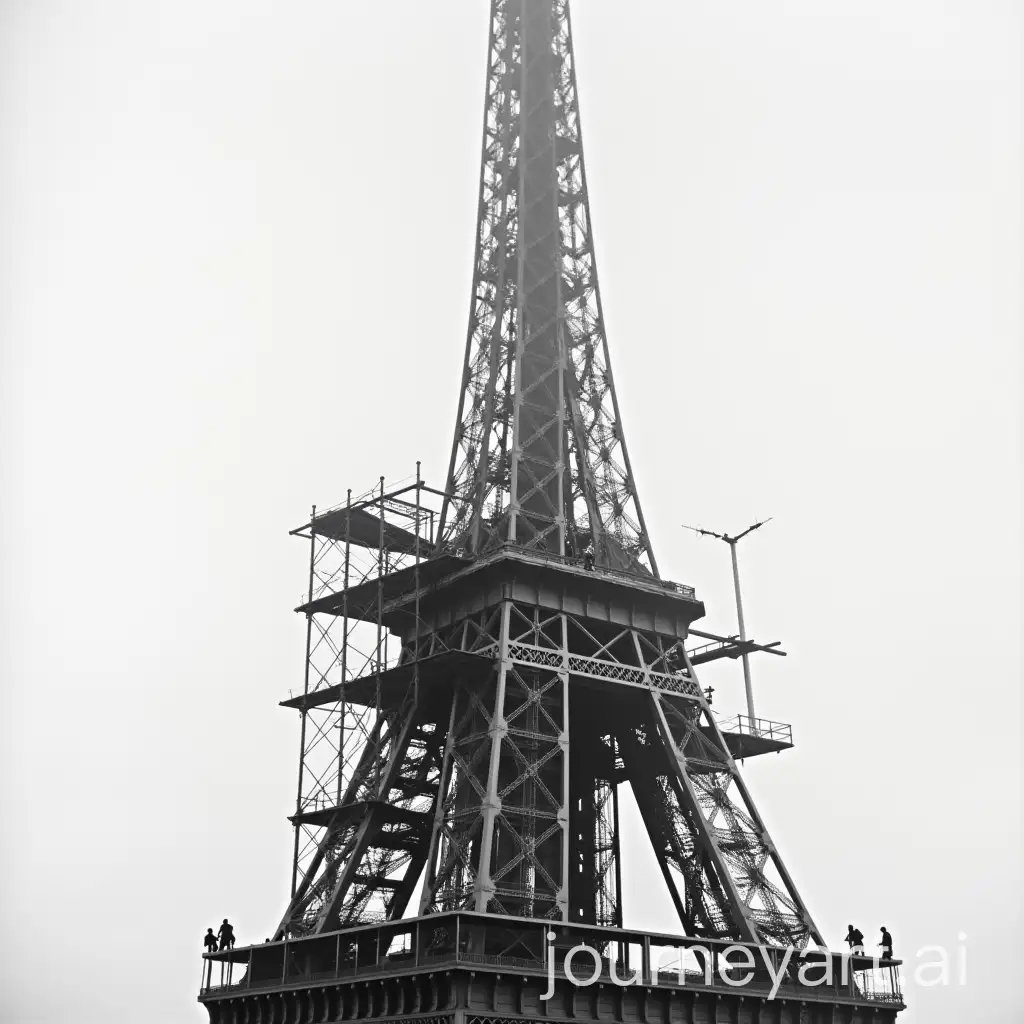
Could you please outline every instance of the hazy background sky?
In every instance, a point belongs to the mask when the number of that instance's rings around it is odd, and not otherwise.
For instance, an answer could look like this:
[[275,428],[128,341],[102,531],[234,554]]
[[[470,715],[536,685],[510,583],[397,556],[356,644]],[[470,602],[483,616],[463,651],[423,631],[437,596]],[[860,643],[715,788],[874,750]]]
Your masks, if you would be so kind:
[[[484,0],[273,3],[130,0],[4,0],[0,5],[0,335],[3,341],[3,937],[0,1017],[4,1021],[138,1022],[196,1022],[202,932],[228,914],[243,943],[271,933],[287,898],[298,730],[294,714],[275,705],[301,682],[304,625],[292,611],[305,584],[305,545],[286,534],[309,510],[423,463],[427,480],[442,485],[455,415],[470,286],[488,10]],[[911,970],[917,948],[968,939],[968,988],[909,989],[908,1024],[1021,1020],[1019,566],[1020,6],[1010,0],[574,0],[573,13],[596,244],[619,399],[640,494],[664,575],[697,586],[711,631],[735,629],[727,548],[679,529],[687,521],[726,531],[776,517],[741,547],[748,627],[756,638],[783,641],[789,658],[753,661],[758,713],[794,724],[796,750],[746,764],[754,796],[811,911],[836,946],[851,920],[873,941],[886,923]],[[674,929],[645,851],[631,842],[625,853],[627,924]],[[742,710],[739,665],[708,674],[721,710]]]

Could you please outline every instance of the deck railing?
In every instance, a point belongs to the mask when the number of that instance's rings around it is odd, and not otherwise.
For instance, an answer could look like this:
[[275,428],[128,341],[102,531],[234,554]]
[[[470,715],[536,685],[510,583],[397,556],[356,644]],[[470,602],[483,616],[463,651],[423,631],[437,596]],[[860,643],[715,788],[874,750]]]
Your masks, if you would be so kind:
[[[599,980],[610,980],[612,963],[617,978],[624,981],[635,973],[639,984],[696,987],[768,997],[774,985],[768,971],[780,978],[775,997],[902,1004],[897,965],[825,951],[807,954],[819,965],[822,981],[808,981],[796,970],[805,963],[802,951],[791,951],[786,971],[785,951],[778,947],[691,938],[556,922],[451,912],[407,920],[364,925],[342,931],[258,945],[204,956],[200,998],[215,998],[238,993],[294,989],[376,975],[394,975],[437,968],[475,965],[547,976],[552,955],[558,978],[563,978],[566,955],[576,945],[587,945],[601,957]],[[573,962],[576,977],[590,977],[593,961],[581,956]],[[735,956],[745,948],[758,970],[751,974]],[[519,947],[523,955],[487,953],[486,946]],[[556,928],[559,936],[552,946],[545,938],[550,928]],[[826,964],[831,964],[831,977],[825,978]]]
[[792,725],[787,723],[781,723],[759,718],[751,718],[745,715],[739,714],[727,718],[718,720],[718,725],[722,732],[746,735],[775,740],[792,744]]

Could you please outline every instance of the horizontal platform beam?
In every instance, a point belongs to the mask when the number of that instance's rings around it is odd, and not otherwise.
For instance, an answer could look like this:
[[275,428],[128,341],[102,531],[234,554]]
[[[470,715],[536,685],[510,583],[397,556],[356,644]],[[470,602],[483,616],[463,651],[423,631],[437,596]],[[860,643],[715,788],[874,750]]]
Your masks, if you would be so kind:
[[346,683],[326,687],[280,702],[280,706],[302,710],[339,703],[343,700],[366,706],[375,706],[378,685],[380,689],[382,706],[389,706],[392,700],[405,694],[414,677],[414,667],[418,666],[419,682],[428,685],[438,685],[466,675],[483,675],[494,665],[493,656],[455,650],[444,652],[420,659],[416,664],[410,662],[352,680]]
[[760,644],[750,640],[740,640],[737,635],[725,637],[690,628],[689,634],[710,641],[687,651],[687,657],[694,666],[725,658],[736,659],[745,654],[760,652],[786,657],[786,652],[779,649],[781,642],[777,641],[767,644]]
[[410,810],[376,800],[370,801],[363,800],[343,806],[335,805],[309,808],[295,815],[291,815],[288,820],[295,824],[306,824],[323,827],[329,824],[340,814],[348,818],[359,817],[373,809],[380,817],[381,823],[405,825],[414,828],[419,827],[430,820],[430,813]]
[[582,606],[592,602],[621,609],[648,608],[669,619],[677,618],[687,623],[704,615],[703,605],[696,597],[693,588],[647,575],[602,568],[586,569],[579,560],[505,544],[501,549],[475,558],[447,552],[393,572],[306,601],[295,610],[304,614],[328,614],[375,622],[380,613],[386,623],[400,621],[419,590],[421,599],[429,599],[436,605],[442,593],[455,596],[488,591],[497,581],[526,587],[555,601],[551,607],[561,608],[558,602],[571,599]]
[[414,594],[418,579],[420,588],[432,586],[445,577],[470,564],[470,559],[447,554],[438,556],[387,574],[379,578],[374,578],[342,590],[332,592],[300,605],[295,611],[305,614],[317,614],[346,615],[351,618],[375,622],[379,602],[387,604],[402,596]]

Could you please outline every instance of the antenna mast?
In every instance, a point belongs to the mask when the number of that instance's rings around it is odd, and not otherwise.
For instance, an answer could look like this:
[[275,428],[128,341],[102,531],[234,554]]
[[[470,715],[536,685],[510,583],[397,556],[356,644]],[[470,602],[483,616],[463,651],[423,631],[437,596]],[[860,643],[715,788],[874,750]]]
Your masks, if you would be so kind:
[[[684,528],[704,536],[708,536],[724,541],[730,548],[740,641],[745,644],[747,640],[743,610],[738,564],[737,545],[739,540],[771,521],[772,516],[765,520],[756,522],[740,533],[733,536],[683,524]],[[748,652],[745,647],[741,655],[746,699],[751,728],[756,729],[756,723]]]

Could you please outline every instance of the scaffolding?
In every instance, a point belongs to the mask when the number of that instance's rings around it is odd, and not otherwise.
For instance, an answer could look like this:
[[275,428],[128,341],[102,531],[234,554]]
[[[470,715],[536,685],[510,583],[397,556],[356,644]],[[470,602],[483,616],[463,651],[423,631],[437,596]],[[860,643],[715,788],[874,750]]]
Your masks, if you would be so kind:
[[[308,585],[297,610],[307,619],[303,694],[281,703],[300,711],[300,738],[291,882],[293,899],[299,880],[308,873],[331,815],[360,780],[359,766],[369,761],[379,768],[389,740],[387,724],[395,716],[381,715],[385,700],[398,708],[415,700],[419,679],[418,660],[410,655],[418,647],[421,568],[427,560],[439,554],[435,533],[442,493],[422,481],[419,462],[414,477],[389,485],[382,476],[373,488],[354,497],[350,489],[345,503],[322,511],[313,506],[309,522],[291,532],[309,544]],[[417,593],[406,645],[396,641],[384,621],[390,583],[397,575]],[[382,676],[406,662],[410,668],[402,694],[382,693]],[[383,908],[365,907],[364,920],[384,917]]]

